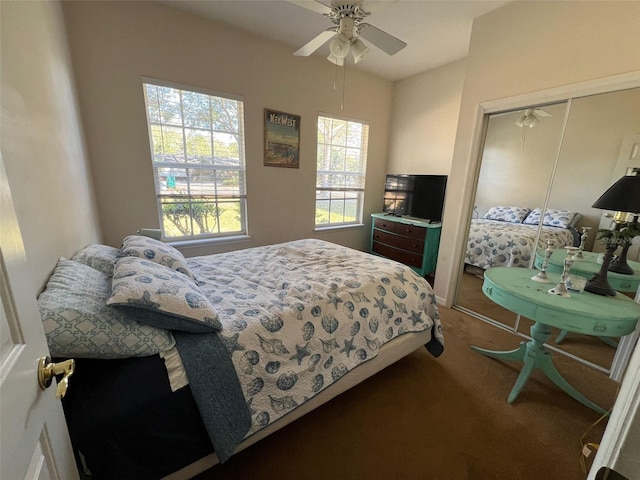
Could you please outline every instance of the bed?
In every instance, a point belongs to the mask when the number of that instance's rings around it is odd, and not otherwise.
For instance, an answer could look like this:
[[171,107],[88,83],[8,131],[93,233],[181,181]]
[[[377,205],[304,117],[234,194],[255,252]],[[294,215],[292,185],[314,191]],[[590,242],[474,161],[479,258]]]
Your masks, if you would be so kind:
[[55,358],[76,358],[76,371],[63,404],[79,467],[97,479],[188,479],[272,433],[423,345],[434,357],[443,353],[444,343],[435,297],[428,283],[403,264],[323,241],[310,239],[187,259],[170,246],[145,237],[129,236],[119,250],[100,245],[89,245],[69,260],[61,258],[38,302],[50,350]]
[[546,240],[552,241],[554,249],[566,246],[578,246],[580,239],[574,225],[580,217],[579,213],[549,208],[542,219],[543,223],[537,246],[535,243],[541,218],[540,209],[504,206],[494,206],[482,218],[472,220],[466,245],[465,264],[484,270],[493,267],[528,267],[537,250],[547,248]]

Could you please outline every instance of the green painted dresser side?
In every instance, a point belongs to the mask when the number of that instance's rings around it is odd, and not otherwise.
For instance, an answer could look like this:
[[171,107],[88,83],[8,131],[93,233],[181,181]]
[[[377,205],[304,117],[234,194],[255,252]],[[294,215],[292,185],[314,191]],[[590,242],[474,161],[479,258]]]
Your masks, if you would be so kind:
[[564,330],[595,336],[622,336],[632,332],[640,316],[640,305],[625,295],[618,294],[614,297],[597,295],[587,292],[571,292],[571,298],[565,298],[550,294],[547,291],[560,282],[560,274],[548,273],[550,284],[543,284],[530,280],[538,271],[529,269],[519,268],[496,267],[488,269],[485,273],[482,291],[494,302],[512,311],[535,321]]
[[397,217],[382,213],[373,213],[372,218],[372,224],[370,240],[370,253],[392,259],[407,265],[423,277],[435,271],[437,262],[441,231],[441,223],[430,223],[422,219],[411,217]]

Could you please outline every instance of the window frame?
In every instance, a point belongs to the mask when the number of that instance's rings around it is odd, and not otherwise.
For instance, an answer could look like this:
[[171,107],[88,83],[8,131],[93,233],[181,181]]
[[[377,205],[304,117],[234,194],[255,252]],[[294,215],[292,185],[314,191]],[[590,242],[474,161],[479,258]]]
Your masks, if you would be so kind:
[[[368,158],[369,130],[370,126],[368,121],[321,112],[319,112],[316,123],[316,171],[315,194],[314,223],[314,229],[318,231],[357,226],[362,226],[366,188],[366,174]],[[331,203],[336,202],[342,202],[343,220],[348,199],[344,197],[340,199],[319,199],[319,192],[328,192],[330,198],[333,192],[356,193],[356,209],[354,221],[343,221],[331,222],[331,213],[329,213],[329,221],[325,223],[317,223],[318,201],[329,201],[329,212],[331,212]],[[362,129],[359,147],[348,146],[348,136],[345,132],[345,142],[342,146],[329,142],[320,142],[320,123],[321,119],[335,120],[349,123],[358,124]],[[345,154],[345,167],[341,170],[319,170],[321,145],[325,145],[329,152],[335,148],[343,149],[345,153],[347,149],[355,149],[359,150],[360,171],[351,173],[346,170],[346,153]],[[349,176],[358,178],[361,183],[361,187],[350,188],[342,186],[324,187],[319,184],[320,175],[343,175],[345,179]]]
[[[172,243],[193,242],[230,239],[247,236],[248,227],[247,214],[247,195],[246,180],[247,174],[244,117],[244,98],[240,96],[142,76],[142,85],[144,100],[145,115],[149,137],[150,157],[153,172],[157,211],[162,239]],[[212,182],[216,195],[199,194],[195,193],[176,197],[184,199],[178,202],[191,206],[198,203],[209,203],[217,206],[226,202],[233,202],[239,205],[239,230],[231,232],[210,232],[194,234],[193,217],[189,214],[191,235],[166,236],[165,227],[165,218],[163,210],[163,198],[169,198],[162,195],[160,175],[161,170],[171,168],[185,169],[189,178],[188,172],[198,171],[229,172],[237,172],[239,179],[239,196],[227,197],[219,195],[214,182]],[[200,95],[238,102],[237,123],[237,131],[232,131],[221,129],[216,129],[213,124],[207,127],[188,125],[184,123],[183,106],[181,100],[181,124],[176,124],[154,121],[150,118],[149,109],[149,102],[147,96],[147,85],[154,87],[163,87]],[[187,159],[187,137],[185,130],[200,130],[209,134],[211,138],[211,146],[213,150],[215,134],[224,134],[237,136],[238,160],[238,165],[216,165],[212,151],[212,163],[206,164],[190,163],[186,161],[180,162],[158,162],[155,158],[153,133],[151,129],[155,126],[178,128],[182,130],[183,156]],[[188,180],[187,186],[191,187],[192,183]]]

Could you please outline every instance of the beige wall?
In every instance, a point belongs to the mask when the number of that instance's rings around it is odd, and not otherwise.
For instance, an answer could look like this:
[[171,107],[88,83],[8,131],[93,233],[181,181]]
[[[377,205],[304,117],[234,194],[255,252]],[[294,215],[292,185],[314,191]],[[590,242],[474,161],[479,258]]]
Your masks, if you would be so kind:
[[470,216],[471,198],[478,162],[478,144],[480,121],[478,114],[481,104],[498,99],[523,95],[636,71],[640,71],[640,31],[637,27],[640,22],[640,2],[524,2],[515,2],[481,17],[474,22],[472,33],[452,164],[452,174],[449,180],[435,288],[438,295],[450,304],[453,299],[467,223]]
[[82,132],[79,125],[73,77],[70,70],[66,38],[59,5],[53,2],[0,2],[1,31],[1,87],[2,122],[0,145],[30,268],[33,275],[34,294],[40,291],[54,267],[59,256],[70,256],[83,246],[100,240],[90,182],[86,164]]
[[522,115],[522,110],[513,112],[493,114],[488,120],[474,204],[480,217],[492,206],[498,205],[534,208],[543,206],[546,192],[560,144],[567,102],[560,104],[545,106],[544,110],[552,116],[544,118],[533,128],[527,128],[523,149],[522,134],[523,130],[514,124]]
[[[333,90],[335,67],[323,59],[293,57],[291,48],[169,7],[158,2],[64,2],[63,6],[77,82],[100,220],[106,243],[116,246],[125,235],[131,234],[141,227],[157,227],[158,223],[141,78],[145,76],[244,97],[246,137],[249,242],[184,251],[189,255],[210,253],[307,237],[317,237],[361,249],[368,249],[370,213],[380,210],[386,166],[392,83],[347,68],[344,110],[340,108],[341,90]],[[316,121],[319,111],[371,122],[364,220],[367,226],[314,234]],[[300,169],[263,167],[263,108],[270,108],[301,115],[301,152]]]
[[465,73],[466,60],[461,60],[394,83],[392,119],[391,123],[388,168],[389,173],[438,174],[449,174],[450,170]]

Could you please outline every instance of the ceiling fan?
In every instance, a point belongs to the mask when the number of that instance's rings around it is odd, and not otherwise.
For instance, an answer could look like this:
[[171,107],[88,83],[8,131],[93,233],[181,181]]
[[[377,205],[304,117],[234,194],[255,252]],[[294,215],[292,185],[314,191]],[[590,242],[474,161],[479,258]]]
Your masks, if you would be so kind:
[[539,123],[539,117],[548,117],[553,116],[544,110],[540,109],[526,109],[523,114],[518,121],[515,122],[516,125],[520,127],[527,127],[531,128]]
[[318,0],[313,2],[296,0],[288,0],[292,3],[322,14],[334,24],[293,53],[297,56],[308,56],[329,41],[330,54],[326,59],[339,66],[343,66],[347,56],[351,52],[355,64],[362,60],[369,50],[363,39],[390,55],[394,55],[405,47],[406,43],[376,27],[363,21],[370,13],[363,9],[361,0],[346,1],[342,0],[335,0],[329,5]]
[[525,149],[525,144],[527,127],[532,128],[540,122],[539,118],[546,117],[551,117],[552,115],[546,111],[541,109],[525,109],[523,114],[514,124],[522,128],[521,145],[521,149]]

